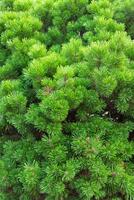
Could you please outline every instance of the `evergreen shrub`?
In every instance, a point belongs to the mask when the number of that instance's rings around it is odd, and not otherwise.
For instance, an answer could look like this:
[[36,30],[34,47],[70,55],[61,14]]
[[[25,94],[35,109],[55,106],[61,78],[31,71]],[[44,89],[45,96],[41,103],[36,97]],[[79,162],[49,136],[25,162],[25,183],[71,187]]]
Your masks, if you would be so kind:
[[0,0],[0,200],[134,200],[134,194],[134,44],[133,40],[134,36],[134,0],[25,0]]

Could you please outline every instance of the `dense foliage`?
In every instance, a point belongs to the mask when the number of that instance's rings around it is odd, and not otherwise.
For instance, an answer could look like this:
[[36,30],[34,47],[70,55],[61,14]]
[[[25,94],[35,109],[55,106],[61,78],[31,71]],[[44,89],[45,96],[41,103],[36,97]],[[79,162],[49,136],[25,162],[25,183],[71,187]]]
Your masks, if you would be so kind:
[[25,0],[0,0],[0,200],[118,200],[134,199],[134,143],[133,139],[134,121],[134,25],[134,0]]

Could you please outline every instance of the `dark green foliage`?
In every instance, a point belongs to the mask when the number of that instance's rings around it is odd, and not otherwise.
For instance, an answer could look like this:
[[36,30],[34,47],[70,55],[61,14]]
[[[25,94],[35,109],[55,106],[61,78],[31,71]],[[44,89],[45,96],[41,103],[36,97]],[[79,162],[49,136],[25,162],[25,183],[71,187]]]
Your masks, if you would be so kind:
[[93,1],[85,0],[0,0],[0,7],[0,156],[0,200],[113,200],[134,200],[134,100],[134,44],[132,39],[134,38],[133,11],[133,1],[129,0],[122,1],[98,0]]
[[116,9],[115,15],[115,19],[120,22],[125,23],[126,29],[131,36],[133,40],[134,38],[134,1],[132,0],[128,0],[120,1],[122,0],[118,0],[116,1],[115,2],[115,11]]

